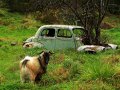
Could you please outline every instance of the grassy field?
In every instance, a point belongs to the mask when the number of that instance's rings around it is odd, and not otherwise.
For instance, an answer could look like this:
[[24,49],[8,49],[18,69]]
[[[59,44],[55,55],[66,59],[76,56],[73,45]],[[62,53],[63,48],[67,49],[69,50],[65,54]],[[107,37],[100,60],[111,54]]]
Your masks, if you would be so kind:
[[[120,49],[114,50],[109,50],[104,52],[100,52],[96,54],[89,54],[82,52],[77,52],[74,50],[72,50],[54,51],[55,54],[52,56],[49,64],[47,69],[47,73],[43,76],[41,81],[39,84],[35,85],[31,83],[27,83],[23,84],[20,81],[20,75],[19,64],[20,60],[24,58],[27,55],[38,55],[42,50],[38,48],[30,49],[26,49],[22,48],[22,42],[29,37],[35,34],[35,33],[40,25],[42,25],[41,22],[37,22],[31,15],[24,16],[26,15],[21,15],[17,13],[9,13],[4,10],[0,10],[0,90],[52,90],[119,90],[120,88]],[[107,22],[113,25],[113,28],[111,29],[106,30],[102,30],[102,34],[105,39],[107,36],[107,41],[115,44],[120,45],[120,19],[116,16],[110,16],[105,19],[105,22]],[[16,45],[12,47],[11,43],[16,43]]]

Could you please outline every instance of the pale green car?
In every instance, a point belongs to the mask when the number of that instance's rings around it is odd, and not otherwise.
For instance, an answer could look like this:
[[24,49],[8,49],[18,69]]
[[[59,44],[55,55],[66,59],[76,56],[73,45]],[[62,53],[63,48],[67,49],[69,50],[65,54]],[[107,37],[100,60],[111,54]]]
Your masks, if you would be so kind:
[[[84,28],[80,26],[63,25],[62,25],[44,25],[40,27],[36,33],[35,36],[32,37],[27,39],[25,42],[24,47],[30,46],[29,45],[31,42],[33,45],[33,47],[45,48],[49,50],[55,50],[64,49],[68,49],[72,48],[77,49],[81,44],[82,46],[82,42],[80,41],[80,37],[82,33],[81,33]],[[28,46],[25,46],[26,45]]]

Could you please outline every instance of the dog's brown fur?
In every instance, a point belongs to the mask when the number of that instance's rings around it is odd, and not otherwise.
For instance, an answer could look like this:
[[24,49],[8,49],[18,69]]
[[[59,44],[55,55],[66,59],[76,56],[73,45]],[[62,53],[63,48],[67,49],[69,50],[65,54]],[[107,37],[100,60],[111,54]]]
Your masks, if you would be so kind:
[[49,52],[42,52],[40,55],[40,56],[31,57],[23,59],[20,63],[20,67],[21,81],[24,82],[28,81],[35,82],[36,83],[40,81],[42,74],[46,73],[46,69],[48,62],[46,63],[47,58],[49,62],[49,57],[51,53]]

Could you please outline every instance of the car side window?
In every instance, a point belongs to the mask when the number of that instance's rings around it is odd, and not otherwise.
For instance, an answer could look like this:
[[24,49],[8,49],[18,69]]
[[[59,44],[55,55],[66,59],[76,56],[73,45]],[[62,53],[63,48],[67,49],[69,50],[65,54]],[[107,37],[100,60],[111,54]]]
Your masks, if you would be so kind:
[[57,37],[58,37],[71,38],[72,36],[72,35],[70,31],[71,30],[65,29],[58,29]]
[[41,36],[52,37],[56,36],[55,35],[55,29],[45,29],[41,32]]
[[79,28],[75,28],[73,29],[73,33],[74,33],[76,37],[79,37],[83,35],[81,34],[83,34],[81,29]]

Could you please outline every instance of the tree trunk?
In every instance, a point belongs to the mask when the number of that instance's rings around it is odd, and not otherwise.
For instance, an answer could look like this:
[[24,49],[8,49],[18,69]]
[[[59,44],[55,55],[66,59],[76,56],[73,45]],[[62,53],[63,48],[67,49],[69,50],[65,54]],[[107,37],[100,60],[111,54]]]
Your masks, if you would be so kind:
[[95,39],[95,43],[96,45],[100,45],[100,28],[98,26],[95,30],[95,35],[96,33]]

